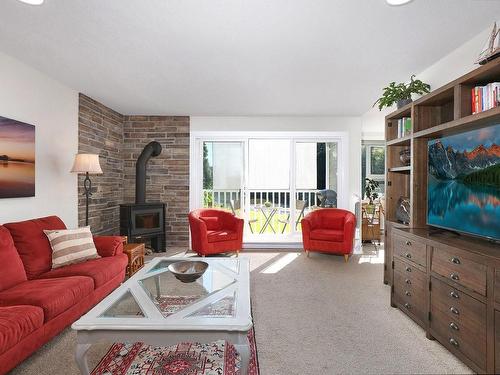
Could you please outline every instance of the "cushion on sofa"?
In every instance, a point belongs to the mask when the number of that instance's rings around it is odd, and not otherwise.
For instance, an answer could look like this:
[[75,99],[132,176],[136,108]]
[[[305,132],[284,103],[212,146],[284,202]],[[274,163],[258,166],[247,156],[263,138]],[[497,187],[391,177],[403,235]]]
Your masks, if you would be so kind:
[[24,338],[43,325],[44,319],[43,311],[40,307],[32,306],[23,305],[19,306],[0,307],[0,355],[14,346]]
[[33,279],[37,276],[50,270],[51,268],[51,262],[52,252],[49,241],[43,230],[67,229],[62,220],[56,216],[51,216],[42,218],[13,223],[9,223],[4,225],[10,232],[14,241],[15,246],[23,262],[26,273],[28,279]]
[[2,265],[0,273],[0,291],[7,289],[15,285],[27,280],[26,273],[21,259],[14,245],[14,243],[9,231],[4,227],[0,225],[0,257]]
[[124,271],[128,263],[128,259],[126,254],[121,254],[116,256],[90,260],[82,263],[73,264],[52,270],[39,276],[39,278],[55,278],[71,276],[84,276],[91,277],[94,281],[95,288],[98,288]]
[[343,242],[344,240],[344,233],[342,230],[324,229],[315,229],[310,232],[310,238],[313,240],[331,241],[336,242]]
[[92,278],[81,276],[47,279],[29,280],[4,291],[0,292],[0,306],[27,305],[34,305],[42,308],[44,313],[44,321],[46,322],[50,320],[79,302],[84,297],[92,293],[94,289],[94,284]]
[[237,232],[225,230],[218,230],[210,231],[211,230],[207,231],[207,238],[209,243],[224,241],[228,241],[237,240],[238,236]]
[[85,262],[86,260],[99,258],[92,236],[89,225],[85,227],[74,229],[50,230],[43,230],[49,240],[52,250],[52,269],[62,267],[67,265]]

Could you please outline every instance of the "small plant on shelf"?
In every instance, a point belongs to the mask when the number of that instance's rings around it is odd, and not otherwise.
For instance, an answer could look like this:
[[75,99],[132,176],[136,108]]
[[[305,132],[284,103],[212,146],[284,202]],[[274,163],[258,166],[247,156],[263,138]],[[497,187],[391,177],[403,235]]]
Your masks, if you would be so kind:
[[430,92],[430,85],[421,81],[422,80],[415,79],[415,75],[412,75],[408,84],[391,82],[388,86],[383,89],[383,95],[372,105],[374,106],[378,104],[379,111],[386,107],[390,107],[397,103],[398,109],[407,104],[411,103],[412,99],[412,94],[416,94],[421,95]]

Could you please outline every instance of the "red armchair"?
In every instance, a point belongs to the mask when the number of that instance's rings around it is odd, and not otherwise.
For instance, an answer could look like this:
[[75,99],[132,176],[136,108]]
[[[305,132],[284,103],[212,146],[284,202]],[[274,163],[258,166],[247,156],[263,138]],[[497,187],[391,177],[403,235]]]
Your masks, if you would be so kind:
[[237,217],[227,211],[212,209],[198,209],[189,213],[189,220],[191,235],[191,247],[197,254],[202,256],[234,251],[238,254],[242,247],[244,220]]
[[304,217],[301,222],[302,226],[302,233],[304,249],[308,257],[310,251],[329,253],[344,255],[345,261],[347,262],[350,254],[352,254],[356,223],[356,218],[350,211],[333,208],[323,208],[311,212]]

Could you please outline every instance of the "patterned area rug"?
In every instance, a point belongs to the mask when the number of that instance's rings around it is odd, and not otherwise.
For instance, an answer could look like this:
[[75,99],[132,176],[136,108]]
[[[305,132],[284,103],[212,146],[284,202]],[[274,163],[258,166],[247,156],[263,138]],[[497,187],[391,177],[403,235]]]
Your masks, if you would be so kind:
[[[168,347],[155,347],[141,343],[127,344],[115,343],[92,372],[92,375],[240,375],[240,357],[233,345],[225,341],[221,340],[209,344],[189,343],[183,343]],[[259,371],[253,329],[248,334],[251,351],[251,356],[249,366],[249,375],[259,375]]]

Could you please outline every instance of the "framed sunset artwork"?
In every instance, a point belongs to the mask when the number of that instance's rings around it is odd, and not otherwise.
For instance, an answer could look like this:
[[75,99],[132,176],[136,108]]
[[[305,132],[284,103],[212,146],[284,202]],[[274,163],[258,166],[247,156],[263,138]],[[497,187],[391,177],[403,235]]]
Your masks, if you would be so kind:
[[8,198],[31,197],[35,196],[35,126],[8,118],[0,116],[0,198]]

